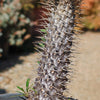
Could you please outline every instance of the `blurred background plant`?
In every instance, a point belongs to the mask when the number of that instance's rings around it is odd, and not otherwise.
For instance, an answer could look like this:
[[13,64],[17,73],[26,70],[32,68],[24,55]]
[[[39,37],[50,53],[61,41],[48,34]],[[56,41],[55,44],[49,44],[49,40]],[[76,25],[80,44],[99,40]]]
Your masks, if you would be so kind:
[[19,46],[23,45],[24,42],[31,37],[31,34],[28,33],[28,28],[32,26],[33,26],[33,24],[31,20],[23,13],[23,7],[20,1],[21,0],[2,0],[0,8],[1,9],[0,12],[0,37],[1,35],[0,40],[0,53],[5,57],[7,56],[8,52],[9,46]]
[[84,16],[82,22],[84,23],[84,27],[82,27],[90,30],[96,30],[100,29],[100,0],[83,0],[83,4],[84,2],[83,6],[84,12],[83,11]]
[[[15,51],[15,48],[19,48],[22,50],[22,51],[31,47],[33,47],[32,44],[30,46],[28,43],[30,40],[30,44],[31,42],[37,40],[34,38],[36,35],[40,35],[40,33],[35,30],[39,29],[44,27],[39,27],[40,22],[39,19],[41,19],[41,16],[47,16],[41,12],[45,10],[45,9],[41,7],[41,5],[37,2],[44,1],[42,0],[0,0],[0,57],[7,57],[8,53],[9,50],[10,52],[9,48],[14,48],[12,51]],[[84,14],[83,17],[82,21],[84,25],[83,27],[82,25],[82,29],[91,30],[99,30],[100,28],[100,0],[83,0],[84,4],[82,4],[82,8],[84,9],[83,14]],[[33,40],[31,40],[31,39],[33,36]],[[24,46],[28,45],[27,46],[27,47]]]

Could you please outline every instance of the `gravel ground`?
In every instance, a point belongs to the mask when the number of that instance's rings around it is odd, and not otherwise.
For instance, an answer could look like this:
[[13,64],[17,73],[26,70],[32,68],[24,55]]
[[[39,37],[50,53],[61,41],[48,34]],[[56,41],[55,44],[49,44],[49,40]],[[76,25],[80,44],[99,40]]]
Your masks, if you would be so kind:
[[[69,92],[70,93],[65,92],[65,95],[68,96],[72,96],[77,99],[80,100],[96,100],[100,99],[100,62],[100,32],[96,33],[90,32],[85,33],[87,34],[83,34],[79,36],[80,39],[80,43],[78,45],[79,48],[77,50],[80,54],[77,55],[75,59],[76,61],[74,66],[72,66],[74,72],[72,75],[72,81],[68,84]],[[33,82],[35,77],[36,77],[36,70],[38,66],[37,63],[36,63],[39,57],[38,53],[33,53],[35,54],[30,53],[30,54],[15,55],[10,57],[8,60],[0,63],[0,85],[0,89],[4,89],[9,93],[13,93],[17,91],[16,85],[17,86],[25,87],[25,83],[28,77],[29,78],[34,79],[30,81]],[[1,69],[5,69],[6,70],[2,70],[1,72]]]

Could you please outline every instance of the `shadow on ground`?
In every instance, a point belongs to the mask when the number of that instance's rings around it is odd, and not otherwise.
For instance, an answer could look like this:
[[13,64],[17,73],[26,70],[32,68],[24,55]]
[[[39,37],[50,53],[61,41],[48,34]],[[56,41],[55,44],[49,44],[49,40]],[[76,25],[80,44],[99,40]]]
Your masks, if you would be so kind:
[[0,94],[5,94],[6,92],[6,90],[4,89],[0,89]]
[[67,100],[79,100],[77,99],[73,99],[75,98],[68,97]]
[[32,52],[27,52],[29,53],[24,53],[18,54],[20,53],[16,54],[11,54],[6,58],[8,59],[2,59],[4,60],[0,59],[0,72],[10,69],[12,67],[17,64],[22,64],[23,62],[23,60],[18,58],[21,56],[26,56],[30,54]]

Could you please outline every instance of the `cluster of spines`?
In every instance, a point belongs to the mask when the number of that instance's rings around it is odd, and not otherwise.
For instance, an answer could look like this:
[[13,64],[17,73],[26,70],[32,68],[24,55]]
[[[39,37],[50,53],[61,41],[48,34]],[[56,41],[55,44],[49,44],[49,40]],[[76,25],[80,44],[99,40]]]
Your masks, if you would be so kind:
[[[79,9],[81,2],[81,0],[60,0],[55,4],[56,3],[52,0],[45,3],[46,6],[44,7],[48,8],[48,13],[45,14],[49,17],[46,18],[48,19],[44,18],[45,22],[45,24],[43,24],[46,30],[47,34],[44,36],[45,40],[43,43],[42,47],[42,56],[39,63],[38,74],[38,76],[40,77],[36,78],[34,89],[36,89],[37,93],[38,94],[33,93],[33,100],[66,100],[66,99],[63,94],[63,93],[66,88],[66,82],[68,82],[68,77],[67,79],[69,68],[70,63],[71,65],[71,59],[70,61],[71,55],[72,51],[73,52],[72,48],[75,32],[75,28],[78,20],[75,18],[79,18]],[[41,47],[41,44],[40,45]]]

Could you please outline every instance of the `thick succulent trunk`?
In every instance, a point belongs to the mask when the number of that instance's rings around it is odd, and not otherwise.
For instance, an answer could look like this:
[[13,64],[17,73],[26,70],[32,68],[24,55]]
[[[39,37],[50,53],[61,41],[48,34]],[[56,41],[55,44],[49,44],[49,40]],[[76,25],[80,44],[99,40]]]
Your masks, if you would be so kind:
[[38,70],[38,78],[36,78],[35,85],[34,87],[38,93],[36,96],[34,92],[33,95],[33,100],[66,100],[66,99],[63,94],[63,93],[66,88],[65,86],[68,81],[67,74],[68,76],[68,70],[70,63],[71,63],[70,58],[72,51],[71,47],[72,48],[75,31],[74,30],[76,23],[75,17],[78,12],[78,9],[80,4],[80,0],[59,0],[58,3],[54,4],[56,3],[49,1],[48,5],[50,6],[48,8],[50,11],[48,19],[49,22],[46,24],[46,28],[47,34],[45,37],[46,41],[45,43],[45,47],[43,48],[42,57],[40,61],[39,67]]

